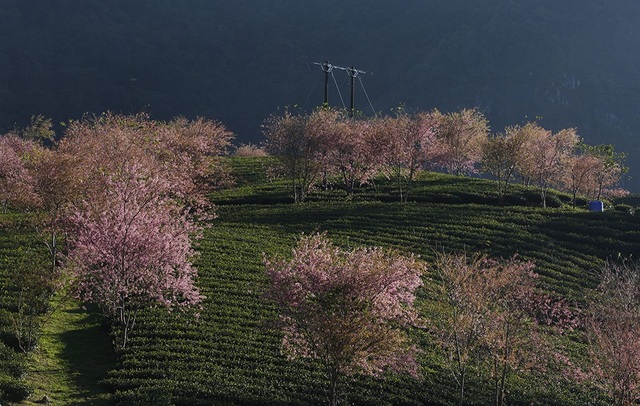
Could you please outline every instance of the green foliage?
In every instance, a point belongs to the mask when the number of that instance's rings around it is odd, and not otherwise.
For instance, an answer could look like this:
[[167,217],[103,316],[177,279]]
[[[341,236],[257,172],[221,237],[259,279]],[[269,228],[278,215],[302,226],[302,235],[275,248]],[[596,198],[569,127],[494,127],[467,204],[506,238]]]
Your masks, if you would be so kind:
[[[286,257],[301,232],[328,231],[336,244],[348,249],[364,245],[394,248],[406,253],[416,253],[430,263],[438,250],[480,252],[492,257],[509,257],[518,252],[520,258],[535,261],[544,288],[560,294],[572,302],[581,303],[587,291],[599,282],[593,272],[604,259],[635,254],[640,251],[640,218],[618,211],[595,213],[569,208],[570,196],[552,193],[557,208],[541,209],[537,191],[514,184],[501,207],[492,181],[426,173],[419,175],[411,202],[398,203],[394,185],[380,179],[373,185],[357,190],[353,200],[347,201],[337,192],[313,192],[308,203],[294,206],[286,183],[269,175],[270,158],[233,157],[225,161],[234,174],[237,187],[210,195],[218,205],[217,217],[199,242],[196,265],[199,270],[198,285],[206,298],[200,310],[167,313],[159,309],[142,310],[126,350],[119,352],[117,362],[105,382],[115,404],[238,405],[308,405],[325,403],[326,375],[319,364],[310,360],[289,360],[280,352],[282,336],[271,322],[277,318],[276,309],[263,295],[266,284],[262,255]],[[389,374],[383,379],[359,376],[344,389],[345,402],[356,405],[449,405],[455,402],[456,387],[427,331],[416,330],[411,333],[422,349],[422,382]],[[569,384],[550,383],[549,376],[528,376],[509,382],[513,404],[528,404],[537,400],[550,405],[583,405],[595,398],[594,405],[608,404],[598,394]],[[0,255],[15,262],[19,247],[35,244],[35,234],[13,227],[0,227]],[[17,291],[5,262],[0,262],[0,311],[9,322]],[[14,361],[5,362],[0,348],[0,375],[20,386],[15,374],[24,370],[24,365],[13,349],[6,349]],[[585,356],[580,331],[558,338],[571,348],[571,357]],[[471,379],[467,397],[479,404],[489,404],[482,386],[487,383]],[[423,307],[438,309],[429,292],[438,281],[428,273],[425,290],[418,295]],[[0,224],[7,225],[20,220],[10,213],[0,216]],[[2,337],[11,339],[10,327]]]
[[[25,260],[24,253],[21,248],[35,246],[35,233],[25,231],[13,226],[0,226],[0,399],[13,402],[24,400],[33,390],[22,381],[27,370],[25,357],[18,353],[20,341],[16,339],[15,321],[19,314],[18,301],[20,289],[17,284],[16,272],[19,272],[15,264]],[[9,214],[0,214],[0,225],[4,221],[12,225],[11,219],[20,219],[20,217]]]
[[32,389],[21,381],[14,379],[6,379],[0,378],[0,398],[10,402],[19,402],[25,399],[31,395]]
[[57,270],[52,270],[49,263],[49,259],[43,252],[27,247],[19,247],[16,251],[16,258],[9,268],[12,273],[12,281],[16,290],[16,296],[11,319],[15,337],[21,350],[25,352],[31,352],[36,346],[42,317],[50,310],[49,300],[55,291],[57,280],[56,276]]
[[15,129],[15,131],[22,139],[40,142],[38,143],[50,142],[54,140],[55,135],[51,118],[47,118],[42,115],[32,115],[30,122],[24,129]]
[[[570,195],[552,194],[558,208],[540,209],[537,191],[517,185],[510,189],[506,206],[498,206],[498,196],[491,181],[426,173],[419,178],[413,202],[399,203],[392,195],[395,186],[380,180],[376,185],[360,189],[352,201],[315,191],[307,204],[291,205],[287,185],[268,176],[268,158],[247,158],[233,157],[226,162],[235,174],[237,188],[210,195],[220,205],[218,215],[200,243],[197,264],[201,291],[207,298],[197,318],[190,314],[178,313],[167,315],[157,310],[148,310],[139,315],[137,329],[107,381],[120,405],[158,397],[176,404],[281,405],[323,404],[326,379],[321,366],[311,361],[288,360],[280,352],[281,336],[271,323],[276,317],[276,310],[263,296],[266,281],[262,266],[263,254],[286,256],[301,232],[329,231],[335,243],[346,248],[368,245],[379,245],[418,254],[430,262],[440,248],[456,251],[481,252],[493,257],[509,257],[515,253],[524,259],[535,261],[543,287],[563,295],[573,302],[582,302],[585,291],[598,284],[593,269],[606,258],[637,253],[640,248],[640,219],[621,212],[594,213],[569,208]],[[384,405],[453,404],[456,388],[428,334],[422,331],[414,331],[422,349],[423,383],[390,375],[380,379],[358,376],[345,391],[348,402],[359,405]],[[547,383],[548,377],[529,376],[511,383],[514,404],[524,404],[535,399],[544,399],[547,404],[581,405],[595,396],[569,385]],[[491,401],[483,397],[482,382],[470,382],[468,398],[483,404]],[[419,299],[428,303],[428,286]]]
[[[221,162],[233,173],[235,187],[210,194],[211,200],[218,205],[241,204],[272,204],[293,202],[294,197],[290,190],[290,184],[287,179],[273,170],[275,161],[273,157],[258,158],[244,157],[227,157]],[[433,172],[420,172],[415,181],[409,201],[427,203],[439,203],[454,204],[469,203],[495,205],[500,203],[500,196],[493,183],[482,179],[456,176]],[[370,184],[357,187],[351,196],[345,189],[339,187],[340,181],[336,179],[330,179],[331,189],[314,188],[308,195],[307,201],[374,201],[395,202],[400,201],[395,181],[380,175]],[[540,207],[540,192],[535,188],[512,183],[507,194],[502,197],[506,206],[523,206]],[[571,196],[565,193],[550,190],[546,204],[552,208],[570,206]],[[586,201],[579,199],[578,204],[586,205]]]

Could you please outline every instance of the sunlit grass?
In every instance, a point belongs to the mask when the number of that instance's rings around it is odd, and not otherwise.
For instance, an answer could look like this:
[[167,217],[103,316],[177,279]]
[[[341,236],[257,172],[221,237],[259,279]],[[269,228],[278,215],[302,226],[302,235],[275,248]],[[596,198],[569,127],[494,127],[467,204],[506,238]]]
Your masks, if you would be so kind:
[[34,394],[21,405],[31,405],[42,404],[43,399],[48,399],[54,405],[108,405],[108,393],[100,382],[107,377],[107,372],[115,366],[115,359],[108,333],[101,323],[101,318],[97,313],[84,310],[75,300],[55,298],[52,303],[53,306],[59,306],[44,325],[37,349],[29,357],[29,372],[26,377],[26,382],[34,388]]

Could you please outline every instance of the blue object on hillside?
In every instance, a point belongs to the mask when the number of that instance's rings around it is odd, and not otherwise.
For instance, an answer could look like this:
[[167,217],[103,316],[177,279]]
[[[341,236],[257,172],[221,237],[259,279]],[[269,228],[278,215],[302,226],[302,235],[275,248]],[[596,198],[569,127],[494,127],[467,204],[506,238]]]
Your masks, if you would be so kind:
[[603,202],[601,201],[591,201],[588,203],[588,207],[589,211],[594,212],[603,212],[604,210]]

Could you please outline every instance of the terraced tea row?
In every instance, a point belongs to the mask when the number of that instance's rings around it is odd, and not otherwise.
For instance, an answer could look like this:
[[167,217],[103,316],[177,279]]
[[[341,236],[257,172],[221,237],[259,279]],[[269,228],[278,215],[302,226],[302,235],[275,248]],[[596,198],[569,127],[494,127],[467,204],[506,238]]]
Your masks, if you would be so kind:
[[[123,403],[148,397],[162,390],[177,404],[313,404],[322,401],[324,374],[317,364],[287,360],[280,352],[280,336],[269,324],[276,316],[273,308],[262,296],[265,281],[262,263],[263,254],[286,256],[300,232],[328,231],[330,237],[342,246],[373,245],[392,246],[406,252],[415,252],[430,261],[437,250],[483,251],[493,256],[510,256],[515,253],[535,261],[546,285],[556,291],[577,299],[596,282],[591,272],[604,258],[640,252],[639,223],[637,218],[620,213],[584,214],[569,211],[475,205],[444,205],[417,203],[346,202],[314,202],[301,205],[248,205],[219,207],[219,216],[200,243],[197,264],[200,271],[199,284],[207,298],[197,319],[192,315],[168,315],[154,310],[141,315],[129,349],[122,354],[120,367],[111,375],[110,383]],[[378,380],[360,377],[351,386],[351,401],[357,404],[402,404],[447,403],[453,395],[453,389],[437,357],[429,348],[429,337],[420,338],[426,351],[424,359],[425,382],[405,379]],[[567,400],[561,392],[552,396],[559,404]]]

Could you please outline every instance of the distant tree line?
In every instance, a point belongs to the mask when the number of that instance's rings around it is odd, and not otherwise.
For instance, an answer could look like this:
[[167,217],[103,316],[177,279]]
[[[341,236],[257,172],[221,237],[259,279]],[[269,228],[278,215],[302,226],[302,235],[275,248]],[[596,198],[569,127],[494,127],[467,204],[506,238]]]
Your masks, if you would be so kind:
[[305,113],[294,114],[286,109],[282,115],[273,115],[266,119],[263,127],[266,138],[265,149],[278,158],[283,172],[289,177],[295,202],[304,201],[312,188],[319,187],[327,188],[329,179],[337,179],[351,197],[356,186],[372,183],[380,173],[396,182],[401,201],[408,201],[417,172],[426,169],[438,169],[454,175],[468,175],[483,172],[495,178],[501,203],[511,181],[519,179],[523,184],[536,186],[540,192],[542,205],[546,207],[547,190],[551,187],[571,193],[574,206],[578,195],[595,200],[623,195],[627,192],[616,187],[627,169],[623,164],[624,154],[617,153],[611,145],[590,146],[583,143],[575,129],[565,129],[554,133],[533,122],[506,128],[503,133],[490,135],[488,120],[477,109],[464,109],[458,112],[442,113],[437,110],[426,112],[410,113],[400,108],[391,116],[349,118],[343,110],[321,107],[309,114]]

